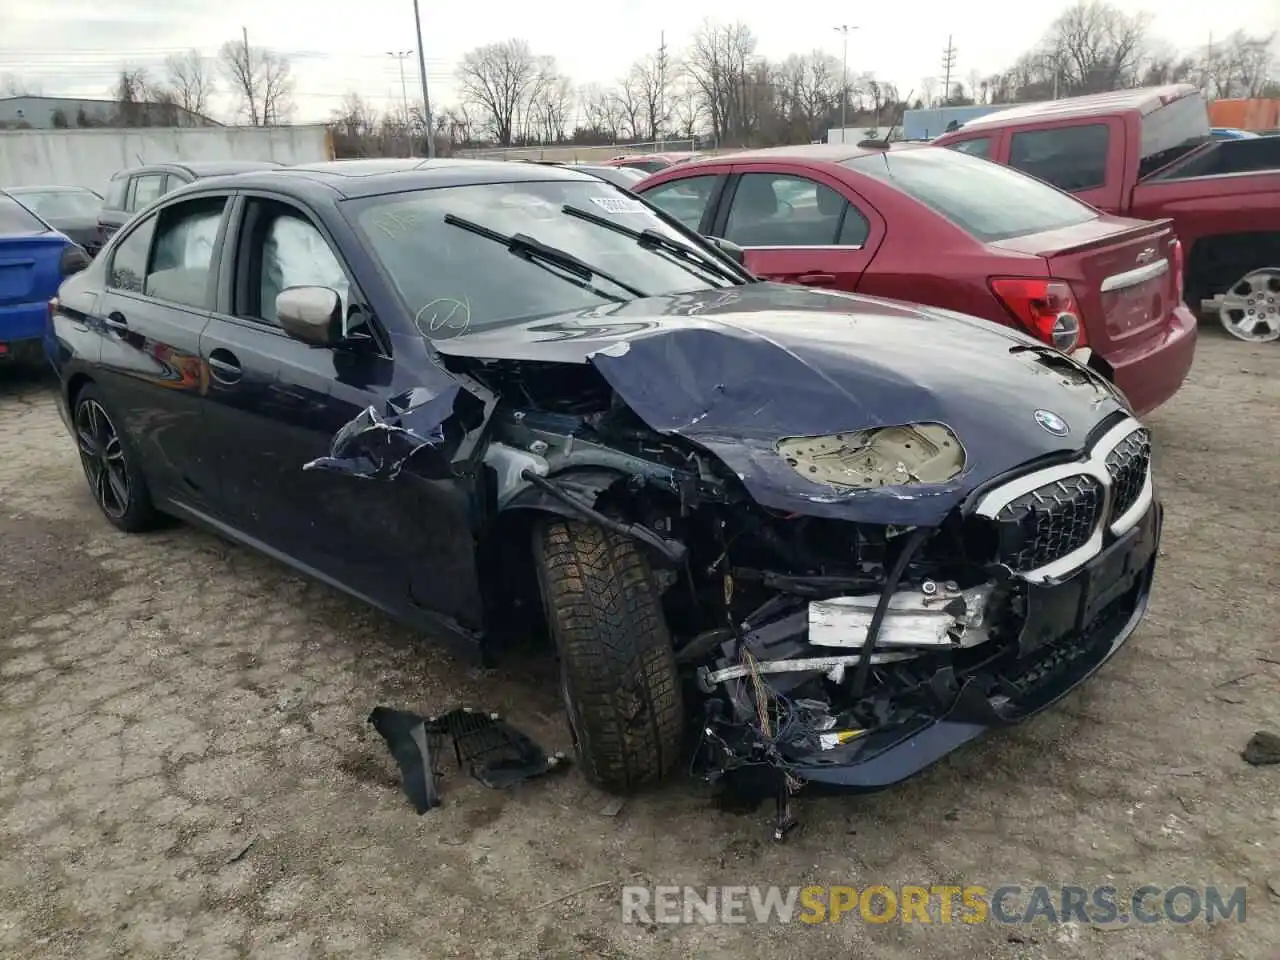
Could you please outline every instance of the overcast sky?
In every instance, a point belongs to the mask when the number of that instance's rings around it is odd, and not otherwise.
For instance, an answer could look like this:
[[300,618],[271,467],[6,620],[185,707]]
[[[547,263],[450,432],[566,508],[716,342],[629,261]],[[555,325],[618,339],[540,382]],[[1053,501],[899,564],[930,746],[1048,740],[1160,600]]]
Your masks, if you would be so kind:
[[[974,70],[987,74],[1003,68],[1042,34],[1062,6],[1007,0],[922,0],[873,6],[826,0],[809,0],[801,8],[771,0],[740,0],[730,5],[701,0],[653,0],[625,4],[548,2],[432,3],[422,0],[424,47],[433,108],[454,103],[453,67],[468,48],[513,37],[525,38],[537,54],[552,55],[575,82],[611,82],[634,60],[657,49],[663,32],[670,52],[678,53],[704,18],[741,19],[760,37],[760,53],[773,59],[818,48],[840,56],[842,40],[833,27],[843,22],[859,28],[849,34],[849,72],[869,71],[896,84],[903,95],[920,87],[922,77],[939,77],[942,52],[951,33],[958,54],[954,75],[964,82]],[[415,48],[412,0],[357,0],[353,3],[290,3],[265,0],[73,0],[0,0],[0,75],[14,74],[48,95],[103,97],[123,62],[156,67],[167,54],[194,47],[213,58],[219,45],[247,28],[251,44],[274,47],[291,56],[296,80],[297,120],[326,120],[346,92],[354,89],[380,107],[400,101],[399,67],[386,51]],[[1113,0],[1126,11],[1154,11],[1154,35],[1181,48],[1203,46],[1213,30],[1222,35],[1240,26],[1254,33],[1280,29],[1280,0]],[[406,61],[411,98],[417,81],[416,57]]]

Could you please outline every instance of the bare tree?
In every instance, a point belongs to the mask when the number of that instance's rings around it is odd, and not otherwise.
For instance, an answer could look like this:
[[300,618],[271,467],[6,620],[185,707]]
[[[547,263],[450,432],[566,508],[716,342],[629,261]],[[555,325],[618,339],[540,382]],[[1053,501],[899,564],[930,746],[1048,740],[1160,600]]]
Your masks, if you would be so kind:
[[742,137],[746,132],[748,74],[750,65],[756,58],[757,39],[748,26],[741,22],[725,25],[706,20],[696,33],[685,59],[686,72],[698,91],[702,106],[710,121],[713,133],[718,140]]
[[625,139],[635,141],[642,139],[644,130],[645,106],[643,94],[638,78],[630,72],[620,83],[613,94],[622,123],[622,134]]
[[1262,96],[1273,80],[1277,57],[1275,33],[1254,36],[1237,29],[1222,41],[1205,48],[1200,55],[1202,82],[1206,95],[1215,98],[1230,98],[1237,97],[1252,98]]
[[1051,75],[1061,93],[1082,94],[1120,89],[1136,82],[1143,57],[1149,19],[1146,14],[1129,15],[1103,0],[1076,0],[1075,4],[1062,13],[1050,27],[1042,43],[1042,50],[1051,63]]
[[703,122],[705,116],[697,85],[686,80],[674,87],[671,97],[671,106],[672,120],[677,132],[684,138],[693,138]]
[[115,102],[115,124],[122,127],[141,127],[150,125],[148,106],[151,98],[151,84],[145,68],[125,66],[121,70],[113,90],[113,98]]
[[212,96],[215,92],[214,80],[198,50],[192,49],[184,53],[171,55],[165,59],[166,84],[177,105],[185,110],[203,117],[208,115]]
[[522,113],[527,106],[530,93],[541,75],[540,63],[524,40],[513,39],[476,48],[465,54],[457,69],[457,78],[464,101],[475,108],[500,145],[510,146]]
[[569,79],[557,71],[554,61],[550,58],[545,58],[536,83],[530,94],[527,111],[528,119],[528,135],[545,143],[562,142],[566,137],[573,101],[573,89]]
[[233,93],[239,97],[241,114],[255,127],[285,123],[293,111],[293,82],[290,63],[286,57],[266,48],[249,46],[242,40],[223,43],[220,53],[221,66]]
[[461,104],[454,107],[450,107],[440,112],[443,130],[447,136],[450,144],[455,145],[466,144],[472,142],[472,129],[473,123],[470,113],[465,105]]
[[[663,128],[669,122],[671,77],[669,59],[664,52],[645,56],[632,65],[621,85],[628,104],[639,108],[631,125],[635,127],[634,136],[657,141]],[[627,110],[629,118],[633,116],[630,105]]]
[[624,113],[616,92],[602,87],[596,84],[589,84],[579,88],[578,97],[588,133],[596,139],[602,139],[611,143],[618,141],[624,124]]
[[11,73],[0,75],[0,96],[9,97],[34,96],[41,96],[41,91],[39,85],[34,85]]

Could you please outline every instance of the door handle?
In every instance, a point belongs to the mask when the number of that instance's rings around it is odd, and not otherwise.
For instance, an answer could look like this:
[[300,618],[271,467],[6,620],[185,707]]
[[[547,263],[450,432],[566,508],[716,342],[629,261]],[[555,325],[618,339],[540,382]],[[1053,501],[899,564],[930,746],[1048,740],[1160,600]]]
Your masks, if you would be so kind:
[[234,384],[241,379],[243,372],[238,360],[234,354],[224,348],[217,348],[211,352],[207,361],[211,374],[215,380],[225,384]]
[[801,285],[812,286],[831,286],[835,284],[837,279],[834,274],[826,273],[808,273],[800,275],[796,278],[796,282]]
[[110,330],[123,335],[127,333],[129,328],[126,319],[123,314],[117,311],[113,311],[105,318],[105,326]]

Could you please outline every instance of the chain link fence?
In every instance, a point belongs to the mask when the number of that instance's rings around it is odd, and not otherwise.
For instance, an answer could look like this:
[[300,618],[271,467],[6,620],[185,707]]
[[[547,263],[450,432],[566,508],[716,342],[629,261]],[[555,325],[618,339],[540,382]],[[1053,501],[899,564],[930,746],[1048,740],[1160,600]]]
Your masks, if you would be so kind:
[[693,153],[696,147],[696,139],[670,139],[659,141],[637,142],[599,146],[565,145],[475,149],[455,148],[453,155],[458,157],[497,160],[525,160],[582,163],[599,162],[629,154],[676,153]]

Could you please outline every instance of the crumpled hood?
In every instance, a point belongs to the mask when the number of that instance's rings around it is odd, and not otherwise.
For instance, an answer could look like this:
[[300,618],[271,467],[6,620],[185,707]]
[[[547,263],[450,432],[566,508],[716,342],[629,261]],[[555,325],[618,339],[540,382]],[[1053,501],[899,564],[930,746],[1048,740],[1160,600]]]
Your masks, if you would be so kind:
[[[749,493],[763,505],[802,514],[868,522],[936,525],[973,489],[1027,461],[1082,451],[1092,430],[1111,414],[1126,410],[1110,389],[1095,376],[1010,329],[963,315],[891,301],[763,283],[717,291],[648,299],[483,330],[434,344],[445,356],[593,364],[628,406],[655,431],[683,436],[711,451],[741,478]],[[946,482],[853,490],[807,480],[776,453],[775,444],[786,437],[827,435],[916,422],[945,423],[960,439],[967,454],[963,474]],[[1070,427],[1066,436],[1055,436],[1037,422],[1037,409],[1057,415]]]

